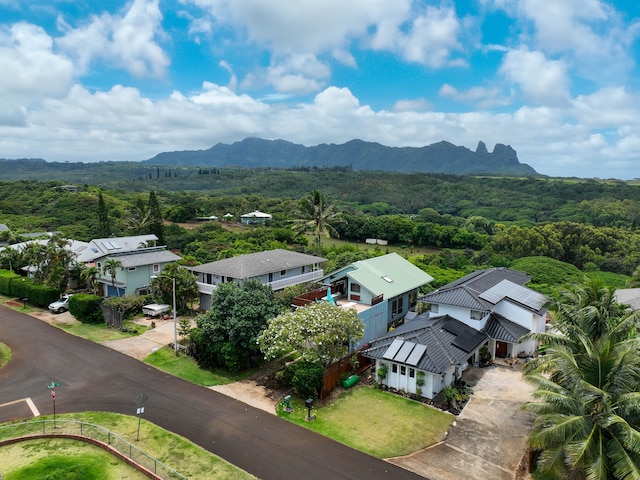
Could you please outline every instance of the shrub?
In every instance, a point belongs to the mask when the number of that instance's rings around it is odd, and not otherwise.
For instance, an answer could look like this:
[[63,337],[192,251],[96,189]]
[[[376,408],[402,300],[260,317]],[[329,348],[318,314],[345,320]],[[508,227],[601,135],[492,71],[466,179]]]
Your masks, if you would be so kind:
[[14,279],[19,278],[23,278],[11,271],[7,270],[0,270],[0,294],[7,296],[12,296],[11,291],[11,283]]
[[122,297],[109,297],[103,300],[104,304],[112,308],[123,312],[123,318],[131,318],[133,315],[141,312],[144,305],[148,304],[150,300],[150,296],[146,295],[126,295]]
[[60,295],[58,289],[39,283],[34,283],[26,282],[28,286],[26,296],[20,298],[28,298],[29,302],[40,307],[45,307],[58,299]]
[[102,297],[96,295],[86,294],[76,294],[69,299],[69,312],[78,320],[83,323],[90,323],[95,324],[104,322],[104,316],[101,307]]
[[280,381],[295,388],[299,395],[303,398],[316,397],[323,387],[324,383],[324,369],[320,364],[301,360],[290,365],[276,374],[276,378]]

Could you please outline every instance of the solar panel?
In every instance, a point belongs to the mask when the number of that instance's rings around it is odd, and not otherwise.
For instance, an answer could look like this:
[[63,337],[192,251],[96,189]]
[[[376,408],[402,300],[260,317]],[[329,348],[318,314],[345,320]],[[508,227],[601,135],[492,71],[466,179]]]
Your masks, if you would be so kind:
[[494,304],[496,304],[504,298],[507,297],[523,305],[538,309],[542,307],[546,302],[546,296],[522,286],[516,284],[508,280],[503,280],[491,288],[479,295],[479,297]]
[[394,359],[394,358],[399,350],[403,344],[403,340],[397,339],[395,339],[384,354],[383,353],[383,358],[386,359],[390,359],[388,360]]
[[406,364],[416,366],[422,357],[426,350],[426,345],[416,344],[415,347],[405,362]]
[[396,355],[395,354],[394,360],[399,362],[406,363],[406,360],[409,356],[416,345],[415,343],[405,341]]

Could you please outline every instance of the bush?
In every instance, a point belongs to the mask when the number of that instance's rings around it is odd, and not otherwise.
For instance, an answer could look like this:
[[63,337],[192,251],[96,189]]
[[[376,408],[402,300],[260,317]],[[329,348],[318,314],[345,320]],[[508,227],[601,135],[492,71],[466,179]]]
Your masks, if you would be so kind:
[[293,387],[302,398],[316,397],[324,385],[324,369],[320,364],[302,360],[294,363],[277,374],[277,378],[284,383]]
[[59,298],[60,292],[55,288],[39,283],[33,283],[25,282],[28,284],[26,296],[20,298],[28,298],[29,302],[40,307],[45,307]]
[[83,323],[88,323],[95,324],[104,322],[104,316],[101,307],[102,297],[96,295],[86,294],[76,294],[69,299],[69,312],[78,320]]
[[14,279],[19,278],[23,278],[11,271],[7,270],[0,270],[0,294],[7,296],[12,296],[11,291],[11,283]]

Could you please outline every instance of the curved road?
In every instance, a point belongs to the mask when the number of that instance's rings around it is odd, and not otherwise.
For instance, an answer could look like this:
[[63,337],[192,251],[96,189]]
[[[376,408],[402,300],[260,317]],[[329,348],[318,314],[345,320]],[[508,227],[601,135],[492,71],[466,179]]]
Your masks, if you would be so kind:
[[[374,458],[211,390],[197,386],[157,370],[137,360],[103,346],[72,335],[25,314],[0,306],[0,340],[12,349],[13,357],[9,365],[0,371],[0,406],[29,396],[42,414],[53,414],[53,405],[47,386],[53,379],[61,384],[56,389],[56,414],[78,411],[108,411],[131,415],[136,413],[135,399],[142,392],[149,397],[145,407],[145,419],[185,437],[209,451],[262,479],[368,479],[418,479],[422,477],[381,460]],[[0,408],[0,423],[32,416],[25,403],[21,402]]]

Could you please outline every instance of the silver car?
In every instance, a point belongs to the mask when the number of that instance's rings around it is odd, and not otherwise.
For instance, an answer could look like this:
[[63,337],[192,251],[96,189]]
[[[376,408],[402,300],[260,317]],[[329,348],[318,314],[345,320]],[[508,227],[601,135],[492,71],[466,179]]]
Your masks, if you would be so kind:
[[50,304],[49,304],[48,308],[51,312],[56,313],[60,313],[64,312],[68,310],[68,304],[69,300],[72,296],[72,294],[66,294],[68,295],[63,295],[60,299]]

